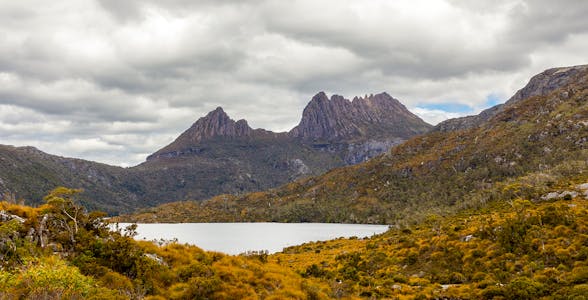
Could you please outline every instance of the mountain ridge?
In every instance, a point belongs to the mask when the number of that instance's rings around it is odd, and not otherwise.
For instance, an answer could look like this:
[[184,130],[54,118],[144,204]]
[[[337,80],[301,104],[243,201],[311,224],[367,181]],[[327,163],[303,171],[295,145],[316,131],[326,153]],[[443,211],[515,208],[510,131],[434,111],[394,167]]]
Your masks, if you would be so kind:
[[[346,107],[345,111],[326,114],[320,110],[315,110],[311,101],[304,110],[327,122],[336,123],[339,117],[353,125],[354,130],[345,131],[339,126],[332,127],[328,133],[337,137],[331,138],[323,134],[321,140],[306,139],[286,132],[276,133],[262,129],[252,129],[245,120],[232,120],[222,108],[218,107],[196,121],[172,142],[147,157],[146,161],[136,166],[123,169],[80,160],[22,152],[6,151],[7,158],[12,154],[21,157],[17,162],[11,164],[0,161],[0,169],[6,170],[13,187],[8,184],[3,186],[0,174],[0,191],[40,202],[43,194],[58,185],[84,188],[87,192],[84,200],[97,199],[96,209],[103,209],[112,214],[129,212],[135,207],[145,207],[176,200],[203,199],[226,193],[241,193],[268,189],[307,176],[321,174],[335,167],[357,163],[378,155],[403,142],[407,136],[422,133],[432,127],[410,113],[404,106],[387,94],[378,94],[364,99],[357,97],[352,101],[336,95],[331,96]],[[395,124],[403,126],[402,134],[382,134],[394,128]],[[28,185],[18,177],[16,170],[22,170],[32,184]],[[24,161],[32,161],[37,167],[20,168]],[[306,126],[309,132],[322,130]],[[120,210],[115,206],[120,201]],[[314,98],[322,97],[320,92]],[[386,121],[386,113],[391,120]],[[301,121],[304,126],[304,114]]]

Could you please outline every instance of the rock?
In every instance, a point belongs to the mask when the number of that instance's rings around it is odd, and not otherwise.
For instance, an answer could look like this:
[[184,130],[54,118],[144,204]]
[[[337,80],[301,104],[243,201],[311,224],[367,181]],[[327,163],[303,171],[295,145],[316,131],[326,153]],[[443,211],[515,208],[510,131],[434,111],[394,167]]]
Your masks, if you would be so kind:
[[462,243],[463,242],[467,242],[471,241],[474,237],[473,235],[467,235],[461,238]]
[[394,139],[376,140],[369,140],[363,143],[359,143],[349,144],[347,153],[344,159],[347,164],[355,164],[363,162],[380,154],[388,152],[391,148],[404,142],[404,140],[399,138]]
[[588,183],[584,183],[582,184],[576,185],[576,187],[575,188],[581,192],[587,200],[588,198]]
[[155,254],[147,253],[144,254],[145,257],[150,259],[160,265],[167,265],[163,259],[163,258]]
[[296,158],[289,161],[289,167],[295,171],[295,175],[306,175],[311,173],[311,171],[309,167],[300,159]]
[[24,223],[25,221],[25,219],[20,217],[16,215],[14,215],[2,210],[1,212],[0,210],[0,222],[7,222],[13,220],[15,220],[19,222],[20,223]]
[[569,196],[573,198],[579,195],[579,193],[574,191],[564,191],[560,192],[551,192],[545,195],[541,196],[541,199],[544,200],[560,199],[565,197],[569,195]]

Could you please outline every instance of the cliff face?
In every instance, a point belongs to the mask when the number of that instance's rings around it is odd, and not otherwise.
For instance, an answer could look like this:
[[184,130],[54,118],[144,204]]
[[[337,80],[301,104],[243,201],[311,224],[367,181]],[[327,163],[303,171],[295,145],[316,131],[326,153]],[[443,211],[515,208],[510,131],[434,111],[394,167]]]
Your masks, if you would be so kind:
[[450,131],[463,130],[477,127],[486,122],[509,106],[513,106],[522,100],[535,96],[544,96],[561,87],[568,85],[578,78],[577,77],[588,69],[588,65],[580,65],[576,66],[556,68],[549,69],[532,77],[526,86],[516,92],[505,104],[501,104],[482,111],[479,115],[469,116],[451,119],[444,121],[435,126],[433,131]]
[[290,136],[309,141],[339,141],[366,140],[378,138],[407,138],[427,131],[432,127],[406,109],[399,101],[384,93],[362,97],[356,97],[351,101],[335,94],[329,99],[323,91],[314,96],[303,112],[302,118],[299,124],[289,132]]

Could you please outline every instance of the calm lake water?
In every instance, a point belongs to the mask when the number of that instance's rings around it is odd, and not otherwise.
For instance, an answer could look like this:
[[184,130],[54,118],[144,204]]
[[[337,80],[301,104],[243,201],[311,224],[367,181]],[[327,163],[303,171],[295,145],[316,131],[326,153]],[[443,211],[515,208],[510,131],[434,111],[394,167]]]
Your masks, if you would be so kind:
[[[177,238],[178,242],[192,244],[206,250],[222,252],[228,254],[239,254],[251,250],[257,251],[262,250],[267,250],[271,253],[279,252],[285,247],[291,246],[313,241],[321,241],[333,239],[340,237],[350,237],[355,236],[360,238],[382,233],[388,229],[387,225],[340,224],[314,223],[193,223],[159,224],[138,224],[136,239],[157,240],[162,239],[169,240]],[[124,228],[130,224],[121,223],[119,227]]]

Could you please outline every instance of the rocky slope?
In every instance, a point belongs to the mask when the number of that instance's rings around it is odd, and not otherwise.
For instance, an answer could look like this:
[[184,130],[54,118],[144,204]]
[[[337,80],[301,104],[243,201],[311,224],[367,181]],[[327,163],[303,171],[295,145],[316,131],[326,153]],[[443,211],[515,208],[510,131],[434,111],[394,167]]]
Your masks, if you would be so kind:
[[220,107],[198,120],[173,142],[148,157],[147,161],[135,167],[124,169],[86,161],[49,155],[32,148],[16,148],[7,146],[0,148],[0,172],[0,192],[4,192],[7,198],[27,198],[38,204],[44,194],[58,185],[86,189],[85,199],[94,199],[96,203],[86,203],[89,208],[106,210],[109,214],[126,213],[137,207],[152,206],[166,202],[193,199],[205,199],[223,193],[239,194],[271,188],[307,176],[321,174],[332,168],[361,162],[385,152],[408,137],[428,131],[432,127],[409,112],[402,104],[385,93],[349,101],[340,96],[334,96],[329,100],[324,93],[318,93],[306,108],[300,124],[289,133],[276,133],[260,129],[252,129],[245,120],[234,121]]
[[494,199],[515,199],[522,196],[538,201],[556,181],[588,171],[588,67],[579,67],[551,69],[535,77],[505,105],[495,109],[495,113],[477,126],[454,131],[438,131],[416,137],[392,149],[388,154],[357,165],[335,169],[321,176],[304,179],[273,190],[241,196],[220,196],[201,203],[174,203],[157,208],[131,219],[145,221],[251,221],[326,222],[399,223],[426,218],[431,213],[446,214],[470,207],[478,207]]

